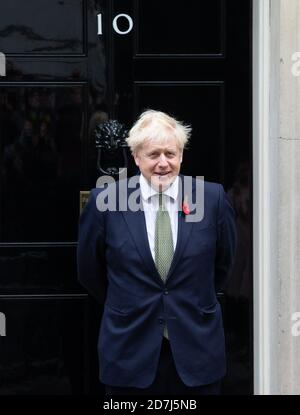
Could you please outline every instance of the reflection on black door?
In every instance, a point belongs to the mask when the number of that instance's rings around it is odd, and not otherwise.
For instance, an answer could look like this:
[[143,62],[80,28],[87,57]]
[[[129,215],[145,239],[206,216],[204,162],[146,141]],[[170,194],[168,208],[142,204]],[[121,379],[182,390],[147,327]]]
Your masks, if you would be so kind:
[[[229,284],[220,295],[227,338],[228,370],[223,387],[223,394],[252,393],[252,288],[251,213],[249,200],[251,196],[251,58],[250,49],[251,27],[251,0],[212,0],[199,4],[195,1],[159,0],[72,0],[67,1],[11,0],[0,6],[0,52],[5,53],[7,62],[6,75],[0,79],[0,312],[6,315],[7,335],[0,338],[0,394],[92,394],[104,392],[99,380],[96,341],[101,312],[78,285],[76,279],[76,246],[80,191],[93,188],[99,175],[94,138],[95,126],[115,118],[128,129],[141,109],[151,108],[166,111],[193,126],[191,143],[183,158],[183,174],[205,176],[205,180],[222,182],[236,208],[239,241],[237,258]],[[102,152],[102,164],[120,166],[122,162],[117,153],[108,153]],[[135,172],[134,164],[128,153],[129,175]]]

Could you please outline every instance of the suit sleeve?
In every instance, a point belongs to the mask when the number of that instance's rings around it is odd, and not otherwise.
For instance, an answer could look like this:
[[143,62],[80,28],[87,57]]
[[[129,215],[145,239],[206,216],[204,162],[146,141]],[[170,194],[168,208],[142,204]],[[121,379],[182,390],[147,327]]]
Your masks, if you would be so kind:
[[79,232],[77,254],[77,260],[78,280],[86,289],[100,304],[104,304],[106,296],[107,286],[105,251],[105,236],[104,217],[105,213],[98,210],[96,204],[96,198],[97,194],[95,190],[92,190],[87,204],[81,214],[79,225]]
[[226,283],[233,265],[236,250],[237,236],[236,229],[235,212],[229,199],[224,190],[222,185],[220,185],[218,211],[218,224],[217,229],[218,229],[216,258],[215,269],[215,287],[217,292],[223,288]]

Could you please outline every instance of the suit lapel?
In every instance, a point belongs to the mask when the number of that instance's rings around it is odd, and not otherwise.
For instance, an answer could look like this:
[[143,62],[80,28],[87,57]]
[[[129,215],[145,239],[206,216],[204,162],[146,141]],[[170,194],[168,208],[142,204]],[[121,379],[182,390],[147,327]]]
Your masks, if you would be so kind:
[[[141,209],[135,212],[131,211],[128,207],[127,211],[121,211],[127,224],[130,233],[133,239],[137,249],[141,257],[148,269],[151,275],[155,275],[155,276],[162,285],[162,281],[157,270],[155,263],[152,256],[149,244],[144,211]],[[136,202],[142,207],[140,190],[136,198]],[[135,189],[128,189],[128,199],[133,190]]]
[[189,238],[193,224],[192,222],[186,222],[184,216],[179,215],[178,218],[178,234],[176,247],[173,258],[168,275],[167,276],[167,281],[173,275],[176,268],[176,266],[181,257]]

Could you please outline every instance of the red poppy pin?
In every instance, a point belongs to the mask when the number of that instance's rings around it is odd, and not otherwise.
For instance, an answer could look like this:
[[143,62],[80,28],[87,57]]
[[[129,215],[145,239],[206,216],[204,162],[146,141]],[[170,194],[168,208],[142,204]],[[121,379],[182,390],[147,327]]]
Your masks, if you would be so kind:
[[189,215],[190,213],[190,208],[188,203],[188,199],[186,195],[185,197],[182,204],[182,211],[180,212],[181,216]]

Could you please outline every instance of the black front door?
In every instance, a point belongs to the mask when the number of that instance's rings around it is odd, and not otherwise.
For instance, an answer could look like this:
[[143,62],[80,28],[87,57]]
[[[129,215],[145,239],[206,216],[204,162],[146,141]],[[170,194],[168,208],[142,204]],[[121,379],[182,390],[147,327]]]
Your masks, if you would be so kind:
[[[0,312],[6,323],[5,333],[0,330],[0,394],[76,394],[101,392],[103,388],[97,379],[98,369],[96,341],[101,312],[76,282],[76,266],[77,225],[80,212],[80,192],[93,188],[100,173],[94,141],[95,126],[114,118],[129,128],[141,110],[151,108],[166,111],[193,126],[191,143],[184,157],[182,170],[184,174],[204,176],[206,180],[222,182],[236,206],[239,237],[238,256],[229,285],[219,296],[223,309],[228,351],[228,374],[224,382],[223,393],[252,393],[252,362],[251,215],[249,204],[251,180],[251,0],[212,0],[204,2],[168,0],[11,0],[0,6],[0,51],[6,55],[6,76],[0,79]],[[103,152],[101,164],[121,166],[124,161],[118,152],[112,154]],[[134,164],[127,150],[129,176],[135,172]]]

